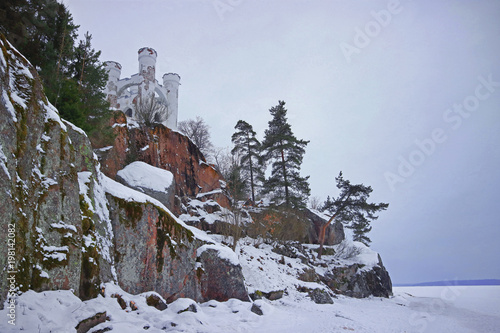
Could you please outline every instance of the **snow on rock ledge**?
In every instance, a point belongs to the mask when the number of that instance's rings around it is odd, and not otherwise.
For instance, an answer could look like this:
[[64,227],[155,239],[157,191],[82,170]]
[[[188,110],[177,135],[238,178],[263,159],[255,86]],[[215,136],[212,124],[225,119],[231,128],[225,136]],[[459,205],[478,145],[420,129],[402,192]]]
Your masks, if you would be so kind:
[[370,270],[375,266],[379,264],[380,260],[379,254],[360,242],[356,242],[347,240],[345,240],[341,243],[335,247],[335,253],[334,258],[342,261],[346,265],[350,265],[357,264],[362,266],[361,270]]
[[143,162],[137,161],[128,165],[117,173],[126,183],[133,187],[145,188],[160,192],[162,191],[166,191],[172,186],[173,180],[173,174],[169,171],[155,167]]
[[371,296],[388,297],[392,294],[392,287],[390,278],[381,261],[378,254],[361,243],[345,240],[339,245],[325,247],[325,253],[320,260],[318,256],[318,245],[312,244],[287,244],[288,251],[283,251],[282,247],[276,247],[266,244],[261,244],[257,247],[251,245],[254,241],[249,238],[241,239],[237,251],[239,253],[245,279],[251,297],[275,293],[281,291],[294,298],[301,298],[304,293],[310,293],[317,289],[333,294],[339,294],[359,298]]
[[239,261],[238,257],[235,252],[234,252],[226,246],[222,245],[209,244],[205,245],[204,245],[197,250],[197,257],[200,257],[203,253],[204,252],[208,250],[213,250],[217,251],[220,258],[226,260],[230,263],[234,265],[239,265]]
[[129,187],[144,193],[160,201],[162,204],[170,209],[174,206],[175,192],[175,184],[173,174],[169,171],[155,167],[143,162],[137,161],[128,165],[117,173],[116,180]]

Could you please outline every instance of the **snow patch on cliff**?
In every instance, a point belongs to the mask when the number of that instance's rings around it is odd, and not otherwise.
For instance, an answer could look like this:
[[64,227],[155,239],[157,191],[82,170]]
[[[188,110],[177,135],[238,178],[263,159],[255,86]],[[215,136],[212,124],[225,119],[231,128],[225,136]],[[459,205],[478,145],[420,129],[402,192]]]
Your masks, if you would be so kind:
[[232,265],[239,266],[240,262],[236,253],[226,246],[217,244],[206,244],[197,249],[197,257],[201,257],[202,253],[208,250],[215,250],[218,252],[218,256],[222,259],[229,261]]
[[128,184],[133,187],[146,188],[161,192],[167,192],[171,186],[173,181],[173,174],[169,171],[155,167],[141,161],[137,161],[128,165],[122,170],[118,171],[117,175],[123,179]]

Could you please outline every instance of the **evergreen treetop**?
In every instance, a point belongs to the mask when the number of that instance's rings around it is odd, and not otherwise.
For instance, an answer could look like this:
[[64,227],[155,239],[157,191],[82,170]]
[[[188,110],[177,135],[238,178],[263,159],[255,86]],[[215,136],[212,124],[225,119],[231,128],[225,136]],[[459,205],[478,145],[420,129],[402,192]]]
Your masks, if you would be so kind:
[[250,124],[240,119],[235,126],[236,131],[232,136],[232,142],[234,145],[231,154],[241,156],[240,160],[241,164],[241,170],[248,174],[252,201],[255,202],[255,196],[257,181],[262,178],[262,173],[259,165],[261,145],[259,141],[256,137],[256,133]]
[[388,203],[368,203],[367,201],[372,191],[372,187],[361,184],[352,185],[350,181],[343,178],[342,171],[336,178],[337,187],[340,191],[339,196],[331,198],[329,196],[322,207],[322,211],[328,211],[332,216],[329,222],[335,219],[347,225],[348,228],[354,229],[354,233],[353,240],[362,242],[367,246],[371,241],[366,235],[371,229],[368,223],[379,218],[375,214],[383,210],[387,210]]
[[274,202],[284,201],[287,206],[294,208],[305,208],[310,192],[308,181],[309,176],[305,177],[301,177],[299,173],[306,147],[309,141],[301,140],[297,139],[293,133],[286,117],[287,112],[284,101],[279,101],[278,105],[271,108],[270,112],[273,118],[268,124],[269,125],[265,132],[265,136],[262,146],[262,158],[265,163],[271,162],[271,176],[265,181],[264,188],[264,193],[272,193]]
[[42,80],[47,98],[58,110],[62,117],[88,132],[93,143],[105,135],[111,136],[111,131],[107,126],[107,121],[109,117],[109,107],[102,92],[107,80],[107,73],[99,60],[100,52],[96,52],[91,46],[91,35],[87,33],[76,47],[78,26],[74,24],[72,16],[65,5],[55,0],[5,0],[0,5],[0,30],[6,37],[36,68]]

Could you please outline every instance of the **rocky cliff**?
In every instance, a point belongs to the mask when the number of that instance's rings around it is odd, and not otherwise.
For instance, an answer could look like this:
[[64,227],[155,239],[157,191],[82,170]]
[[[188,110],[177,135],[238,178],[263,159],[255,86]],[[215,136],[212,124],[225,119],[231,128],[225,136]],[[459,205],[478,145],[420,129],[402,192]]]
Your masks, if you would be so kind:
[[[197,301],[238,299],[248,300],[241,264],[236,253],[207,236],[205,232],[187,225],[177,217],[181,212],[183,220],[211,230],[210,225],[223,219],[224,207],[229,207],[229,199],[224,193],[225,182],[220,174],[207,163],[197,147],[185,136],[160,125],[149,128],[129,124],[122,113],[117,112],[112,123],[117,135],[113,146],[98,149],[99,157],[93,152],[89,139],[83,131],[60,118],[56,109],[47,101],[35,69],[1,36],[0,41],[0,179],[0,227],[6,230],[6,241],[0,244],[0,275],[0,306],[17,292],[32,289],[37,291],[62,289],[71,290],[82,299],[94,298],[100,292],[102,283],[113,282],[132,295],[153,290],[169,301],[187,297]],[[356,297],[389,296],[392,288],[389,276],[378,256],[367,265],[358,260],[364,248],[358,245],[345,247],[343,226],[337,222],[327,230],[325,244],[334,245],[330,259],[319,262],[314,254],[291,255],[302,263],[298,275],[298,281],[315,281],[328,290]],[[309,241],[316,244],[320,226],[326,221],[319,212],[310,211],[305,214],[310,222]],[[143,178],[136,180],[137,170],[141,170]],[[286,253],[279,260],[284,268]]]
[[[35,69],[1,35],[0,72],[0,198],[0,228],[8,230],[7,241],[0,244],[0,252],[8,255],[0,255],[0,305],[17,291],[61,289],[72,289],[82,300],[97,296],[101,282],[114,281],[126,291],[135,292],[155,290],[166,299],[172,300],[182,296],[201,301],[211,299],[226,300],[230,298],[248,299],[240,266],[228,255],[218,255],[231,250],[216,244],[202,232],[187,226],[179,220],[160,202],[144,194],[123,186],[103,175],[86,134],[71,124],[60,119],[56,109],[47,101]],[[220,184],[204,184],[205,175],[215,172],[193,154],[184,174],[175,176],[177,182],[189,184],[182,191],[198,191],[211,189]],[[151,162],[174,163],[178,156],[165,160],[158,157],[164,143],[158,143],[160,148],[151,147]],[[126,156],[108,161],[104,168],[112,174],[115,166],[120,169]],[[173,133],[170,137],[189,149],[189,141]],[[154,144],[155,131],[169,131],[165,128],[157,128],[147,133]],[[198,250],[208,244],[214,247],[207,253]],[[222,283],[228,283],[229,288],[222,288]],[[209,179],[218,180],[216,175]]]
[[[112,125],[115,130],[116,137],[113,146],[102,148],[98,150],[99,159],[102,166],[102,170],[108,177],[115,179],[118,172],[133,161],[141,161],[158,168],[170,171],[174,177],[174,193],[177,199],[168,208],[177,215],[182,214],[181,203],[182,197],[192,197],[201,196],[203,201],[213,199],[223,207],[229,207],[229,198],[223,194],[225,183],[221,174],[206,162],[205,158],[195,144],[186,136],[159,124],[152,127],[139,126],[135,123],[127,123],[127,119],[122,112],[117,112],[112,120]],[[213,193],[209,195],[202,195],[206,193]]]

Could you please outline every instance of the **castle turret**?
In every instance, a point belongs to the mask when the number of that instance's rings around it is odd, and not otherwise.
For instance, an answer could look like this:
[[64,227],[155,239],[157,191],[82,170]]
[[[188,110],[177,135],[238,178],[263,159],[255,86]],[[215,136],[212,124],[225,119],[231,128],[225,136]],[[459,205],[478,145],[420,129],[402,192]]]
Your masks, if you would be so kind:
[[143,76],[146,80],[151,81],[155,81],[155,67],[156,63],[157,53],[154,49],[147,47],[139,49],[138,53],[139,69],[139,75]]
[[173,129],[177,129],[178,107],[178,90],[180,83],[180,76],[175,73],[168,73],[163,75],[163,86],[166,91],[167,95],[168,107],[169,116],[167,121],[166,126]]
[[119,105],[117,103],[117,84],[120,79],[121,71],[122,67],[119,63],[112,61],[105,61],[104,64],[108,74],[108,81],[104,91],[107,97],[109,103],[112,108],[119,108]]

